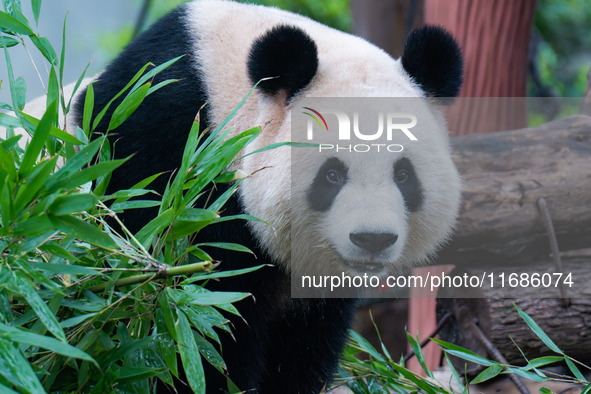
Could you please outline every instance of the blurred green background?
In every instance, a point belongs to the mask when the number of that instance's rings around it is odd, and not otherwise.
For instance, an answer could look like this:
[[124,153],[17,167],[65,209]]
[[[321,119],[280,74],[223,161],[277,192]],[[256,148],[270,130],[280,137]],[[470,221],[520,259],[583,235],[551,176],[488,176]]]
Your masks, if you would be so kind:
[[[536,96],[580,97],[586,88],[588,70],[591,63],[591,8],[588,0],[539,0],[530,52],[531,61],[528,95]],[[42,17],[39,28],[54,43],[61,42],[63,15],[68,11],[68,56],[70,68],[65,71],[72,81],[78,77],[89,60],[94,59],[87,75],[94,75],[127,44],[133,36],[144,0],[103,0],[99,2],[74,0],[52,0],[43,2]],[[341,30],[351,31],[351,14],[348,0],[251,0],[246,2],[275,6],[302,14]],[[29,99],[43,94],[37,79],[27,54],[19,48],[22,53],[11,53],[16,75],[22,75],[29,84],[28,89]],[[186,0],[152,0],[143,27],[144,29],[161,16]],[[0,101],[10,101],[7,88],[0,90]],[[0,67],[0,79],[5,80],[6,69]],[[22,7],[25,12],[30,8],[25,0]]]

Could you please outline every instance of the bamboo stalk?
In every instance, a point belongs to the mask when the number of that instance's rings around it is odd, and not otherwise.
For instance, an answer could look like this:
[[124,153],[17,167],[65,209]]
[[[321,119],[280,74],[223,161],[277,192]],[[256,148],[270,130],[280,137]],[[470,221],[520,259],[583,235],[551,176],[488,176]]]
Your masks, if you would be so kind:
[[[209,272],[213,267],[213,263],[210,261],[203,262],[167,268],[167,269],[149,273],[130,276],[120,279],[115,282],[114,287],[116,288],[139,283],[152,279],[154,280],[162,278],[183,275],[187,275],[199,272]],[[105,282],[87,289],[95,293],[104,291],[111,282]]]

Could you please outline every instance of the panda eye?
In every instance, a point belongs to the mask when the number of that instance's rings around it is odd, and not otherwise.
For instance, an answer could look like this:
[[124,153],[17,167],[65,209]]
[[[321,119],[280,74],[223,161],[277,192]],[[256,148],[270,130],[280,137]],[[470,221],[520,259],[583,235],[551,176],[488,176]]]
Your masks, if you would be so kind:
[[344,180],[342,173],[335,169],[330,169],[326,171],[326,179],[329,183],[334,184],[342,184]]
[[410,174],[408,170],[406,169],[400,169],[396,171],[395,178],[396,182],[400,184],[407,182],[410,176]]

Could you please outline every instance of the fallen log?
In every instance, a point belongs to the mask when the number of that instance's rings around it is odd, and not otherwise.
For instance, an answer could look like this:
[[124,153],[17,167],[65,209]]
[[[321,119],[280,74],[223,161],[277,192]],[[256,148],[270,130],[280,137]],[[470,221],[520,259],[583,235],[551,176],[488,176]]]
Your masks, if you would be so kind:
[[546,231],[538,209],[538,200],[542,197],[546,199],[561,250],[578,249],[591,247],[591,117],[579,115],[547,123],[539,127],[501,132],[475,134],[453,138],[454,160],[462,176],[464,185],[462,206],[453,241],[440,252],[437,262],[441,264],[450,264],[471,266],[482,263],[507,264],[534,264],[541,259],[547,258],[550,252]]
[[[448,313],[452,314],[439,333],[441,339],[466,348],[490,360],[494,356],[470,325],[475,324],[496,349],[513,365],[526,365],[524,355],[529,359],[549,355],[557,355],[546,346],[528,326],[516,311],[514,304],[530,315],[533,319],[561,350],[566,354],[582,362],[591,362],[591,290],[586,284],[591,282],[591,256],[588,250],[584,250],[579,257],[563,257],[562,262],[565,270],[572,273],[572,280],[579,283],[579,291],[577,295],[566,285],[567,298],[564,303],[560,296],[559,288],[553,285],[548,287],[538,286],[508,288],[506,281],[504,287],[499,286],[499,281],[493,288],[487,280],[482,287],[469,289],[451,288],[440,289],[440,294],[437,301],[437,315],[439,319]],[[542,274],[556,271],[552,260],[540,262],[534,270],[531,266],[528,274],[535,272]],[[462,275],[466,272],[470,275],[481,275],[480,269],[469,270],[457,269],[449,275]],[[467,369],[468,375],[473,375],[485,368],[468,362]],[[465,361],[452,357],[453,364],[463,372]],[[503,268],[486,274],[504,272]]]

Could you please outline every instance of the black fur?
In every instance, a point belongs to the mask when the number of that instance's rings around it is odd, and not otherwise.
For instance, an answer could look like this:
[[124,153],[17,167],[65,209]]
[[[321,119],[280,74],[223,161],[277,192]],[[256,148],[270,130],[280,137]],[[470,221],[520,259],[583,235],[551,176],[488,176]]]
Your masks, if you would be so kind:
[[423,194],[421,185],[413,166],[409,159],[405,158],[401,158],[394,166],[394,180],[398,187],[404,199],[407,209],[411,212],[417,212],[423,204]]
[[[113,61],[93,84],[95,95],[93,119],[104,107],[133,77],[144,65],[150,62],[157,66],[179,56],[185,56],[157,75],[152,82],[152,87],[167,79],[179,79],[179,81],[155,92],[147,97],[136,112],[129,117],[121,126],[109,132],[109,139],[116,158],[124,158],[133,154],[137,155],[113,173],[107,193],[131,187],[148,176],[164,172],[150,187],[162,193],[173,171],[180,166],[183,152],[189,131],[198,111],[207,100],[200,75],[196,71],[193,55],[194,49],[189,38],[188,32],[181,28],[185,12],[185,7],[180,7],[160,20],[126,47],[122,53]],[[124,224],[132,231],[137,231],[155,215],[157,211],[146,209],[129,214],[121,215]],[[106,132],[110,118],[118,104],[122,101],[125,94],[112,105],[95,131],[96,135]],[[74,107],[75,122],[81,126],[85,92]],[[203,110],[200,115],[203,123],[206,123],[207,114]]]
[[[318,171],[307,195],[308,203],[311,209],[320,212],[325,212],[329,210],[334,200],[345,183],[346,183],[348,170],[344,163],[335,157],[332,157],[325,161]],[[330,171],[334,171],[339,174],[341,178],[341,182],[331,182],[327,177],[327,173]]]
[[404,68],[414,80],[431,97],[457,97],[461,89],[463,70],[463,63],[461,50],[452,35],[442,28],[435,26],[425,26],[411,32],[406,42],[401,61]]
[[249,78],[253,84],[264,78],[274,78],[260,83],[259,88],[269,95],[274,95],[283,90],[287,92],[287,100],[307,86],[316,74],[318,67],[318,60],[316,44],[307,34],[298,27],[284,25],[280,25],[273,28],[256,40],[251,49],[247,65]]
[[[230,377],[241,390],[262,393],[318,393],[332,377],[345,342],[354,311],[354,301],[338,299],[319,300],[315,299],[290,300],[289,275],[274,265],[245,275],[208,283],[210,290],[251,292],[254,296],[236,304],[245,321],[229,314],[235,339],[223,331],[219,332],[222,343],[220,350],[227,364]],[[148,176],[165,171],[170,172],[149,186],[162,194],[172,171],[179,167],[186,139],[194,117],[207,98],[197,67],[199,60],[193,57],[195,50],[183,28],[186,8],[182,6],[158,22],[129,45],[93,85],[95,93],[95,116],[122,87],[149,61],[157,65],[181,55],[185,56],[155,79],[154,84],[165,79],[174,78],[182,80],[167,86],[152,94],[125,123],[110,133],[109,141],[114,145],[114,157],[121,158],[135,154],[126,164],[115,171],[107,193],[130,187]],[[258,256],[217,249],[211,253],[222,262],[221,269],[228,270],[274,263],[262,250],[244,222],[230,221],[207,227],[199,233],[198,242],[219,241],[240,243],[250,248]],[[309,43],[290,48],[293,62],[276,62],[292,69],[282,75],[280,88],[275,82],[266,90],[285,89],[292,94],[306,85],[315,73],[317,62],[314,43]],[[299,29],[280,27],[272,31],[258,48],[266,57],[262,61],[283,58],[286,54],[283,45],[275,47],[268,39],[272,38],[296,41],[303,37],[310,41]],[[136,232],[157,214],[153,209],[127,211],[123,220],[129,229]],[[204,361],[207,393],[219,393],[227,387],[226,378]],[[224,216],[242,212],[238,197],[233,197],[224,208]],[[84,101],[84,93],[75,103],[75,122],[81,126]],[[111,107],[97,131],[104,133],[117,102]],[[308,62],[301,69],[305,77],[295,75],[300,69],[299,59]],[[207,127],[207,114],[201,113],[202,128]],[[220,184],[211,201],[227,187]],[[186,385],[176,384],[176,391],[187,389]]]

